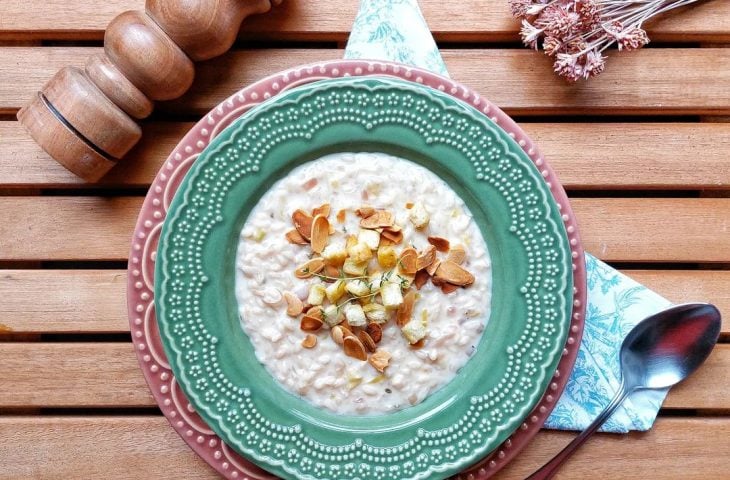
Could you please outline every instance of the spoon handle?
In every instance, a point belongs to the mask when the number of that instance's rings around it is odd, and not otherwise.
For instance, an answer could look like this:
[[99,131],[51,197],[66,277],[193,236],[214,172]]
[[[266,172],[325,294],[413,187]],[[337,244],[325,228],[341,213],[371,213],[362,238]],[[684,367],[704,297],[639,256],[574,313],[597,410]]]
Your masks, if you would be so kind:
[[602,425],[625,399],[631,391],[626,389],[624,383],[622,382],[616,394],[609,404],[589,426],[575,438],[560,452],[556,456],[527,478],[527,480],[546,480],[552,478],[558,470],[564,461],[568,459],[578,447]]

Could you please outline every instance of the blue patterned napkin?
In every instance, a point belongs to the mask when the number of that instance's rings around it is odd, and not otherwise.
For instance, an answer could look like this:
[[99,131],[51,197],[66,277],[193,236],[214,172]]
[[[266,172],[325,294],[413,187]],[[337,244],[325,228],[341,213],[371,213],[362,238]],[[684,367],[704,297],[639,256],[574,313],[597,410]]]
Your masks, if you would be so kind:
[[[619,351],[622,340],[633,326],[645,317],[669,306],[670,302],[587,253],[586,257],[588,292],[585,328],[576,363],[563,394],[545,425],[546,429],[583,430],[609,402],[619,387]],[[362,0],[345,52],[345,59],[366,59],[395,61],[420,67],[446,76],[447,70],[416,0]],[[631,395],[603,426],[602,431],[619,432],[650,429],[668,391],[637,392]]]

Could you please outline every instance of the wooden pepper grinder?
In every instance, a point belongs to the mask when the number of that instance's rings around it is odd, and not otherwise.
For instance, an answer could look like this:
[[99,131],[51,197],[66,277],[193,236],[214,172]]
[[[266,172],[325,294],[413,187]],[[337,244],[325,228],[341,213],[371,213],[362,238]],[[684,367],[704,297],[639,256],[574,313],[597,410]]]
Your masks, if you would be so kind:
[[66,168],[87,181],[95,182],[108,172],[141,138],[141,130],[134,120],[146,118],[153,111],[153,101],[175,99],[188,90],[194,78],[194,61],[210,59],[227,51],[235,41],[241,22],[250,14],[265,12],[282,0],[146,0],[145,11],[127,11],[114,18],[107,27],[104,38],[104,52],[90,57],[83,70],[76,67],[65,67],[52,77],[27,105],[18,112],[18,120],[43,149]]

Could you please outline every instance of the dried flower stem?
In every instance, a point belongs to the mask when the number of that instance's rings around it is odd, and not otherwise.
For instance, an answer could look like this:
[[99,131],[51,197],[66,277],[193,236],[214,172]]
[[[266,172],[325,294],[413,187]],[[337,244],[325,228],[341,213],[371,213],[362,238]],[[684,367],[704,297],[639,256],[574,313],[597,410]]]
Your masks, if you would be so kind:
[[693,3],[700,0],[509,0],[509,5],[514,16],[522,19],[521,34],[524,44],[537,50],[541,40],[544,53],[556,58],[554,65],[555,72],[570,81],[589,78],[599,74],[605,69],[605,57],[601,54],[615,43],[619,50],[635,50],[650,42],[647,34],[641,27],[645,21],[666,11]]

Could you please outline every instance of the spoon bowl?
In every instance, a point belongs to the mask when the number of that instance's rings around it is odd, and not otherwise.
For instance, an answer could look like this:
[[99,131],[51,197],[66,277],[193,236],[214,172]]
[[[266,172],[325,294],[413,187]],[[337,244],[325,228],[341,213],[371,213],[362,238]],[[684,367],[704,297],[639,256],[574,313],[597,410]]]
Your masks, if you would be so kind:
[[689,303],[674,306],[645,318],[631,330],[623,341],[620,352],[621,383],[615,396],[609,404],[590,425],[556,456],[528,478],[528,480],[543,480],[551,478],[567,458],[592,434],[603,424],[630,393],[642,389],[660,389],[670,387],[684,379],[696,370],[707,358],[717,342],[721,327],[721,314],[714,305],[702,303]]

